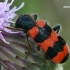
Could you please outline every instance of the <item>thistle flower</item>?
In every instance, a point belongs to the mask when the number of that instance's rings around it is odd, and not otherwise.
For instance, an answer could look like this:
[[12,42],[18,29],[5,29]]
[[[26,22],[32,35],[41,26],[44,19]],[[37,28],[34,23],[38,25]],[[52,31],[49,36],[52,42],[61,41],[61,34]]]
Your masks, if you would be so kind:
[[11,3],[8,3],[8,0],[3,1],[5,2],[0,2],[0,39],[4,41],[5,43],[9,44],[9,42],[7,42],[2,34],[2,32],[3,30],[9,33],[16,33],[18,32],[13,32],[5,27],[10,27],[10,23],[14,23],[13,19],[18,15],[15,13],[15,12],[22,8],[24,4],[23,2],[18,8],[15,6],[14,6],[11,10],[10,7],[14,1],[14,0],[11,1]]
[[[14,0],[11,1],[11,3],[8,3],[8,0],[5,0],[5,2],[0,2],[0,10],[1,8],[0,15],[0,40],[1,38],[0,43],[0,64],[5,68],[0,67],[1,70],[63,70],[63,68],[60,64],[56,64],[51,61],[50,59],[46,59],[44,63],[44,55],[43,51],[39,52],[36,50],[36,48],[37,44],[30,38],[29,37],[29,42],[31,45],[30,52],[28,56],[27,55],[29,48],[28,45],[26,38],[26,36],[21,30],[20,34],[17,29],[16,32],[14,29],[13,31],[11,30],[6,28],[6,27],[10,27],[10,23],[16,23],[12,20],[16,17],[17,14],[15,12],[20,9],[21,9],[24,4],[23,2],[19,8],[16,8],[16,6],[11,9],[10,8],[10,7],[12,4]],[[11,44],[8,44],[9,43]],[[26,57],[27,56],[27,59]]]

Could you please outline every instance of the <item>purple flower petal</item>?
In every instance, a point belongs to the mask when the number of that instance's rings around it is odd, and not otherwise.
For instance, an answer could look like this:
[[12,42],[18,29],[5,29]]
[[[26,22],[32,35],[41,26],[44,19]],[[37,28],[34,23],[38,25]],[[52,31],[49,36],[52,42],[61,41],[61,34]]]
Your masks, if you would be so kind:
[[3,30],[9,33],[15,34],[16,33],[20,33],[18,32],[14,32],[11,30],[6,28],[6,27],[10,27],[10,23],[15,23],[13,20],[17,15],[15,12],[22,8],[24,6],[24,2],[17,8],[15,5],[11,10],[10,7],[13,3],[15,1],[13,0],[9,3],[8,4],[8,0],[3,1],[5,2],[0,2],[0,39],[4,41],[5,43],[9,44],[9,42],[7,42],[1,33]]
[[1,33],[0,31],[0,39],[2,40],[7,44],[9,44],[9,42],[7,42]]

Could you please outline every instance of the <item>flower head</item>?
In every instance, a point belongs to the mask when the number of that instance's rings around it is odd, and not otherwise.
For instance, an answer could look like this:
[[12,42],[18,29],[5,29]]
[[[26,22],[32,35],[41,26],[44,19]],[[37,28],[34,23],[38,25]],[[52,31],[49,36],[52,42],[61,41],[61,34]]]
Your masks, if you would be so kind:
[[13,19],[18,15],[15,13],[15,12],[22,8],[24,6],[24,2],[17,8],[15,5],[14,7],[10,9],[10,7],[14,1],[15,0],[13,0],[9,3],[8,4],[8,0],[3,1],[5,2],[0,2],[0,39],[4,41],[6,43],[10,43],[6,41],[2,34],[2,31],[5,31],[9,33],[16,33],[18,32],[13,32],[5,27],[10,27],[10,23],[14,23]]

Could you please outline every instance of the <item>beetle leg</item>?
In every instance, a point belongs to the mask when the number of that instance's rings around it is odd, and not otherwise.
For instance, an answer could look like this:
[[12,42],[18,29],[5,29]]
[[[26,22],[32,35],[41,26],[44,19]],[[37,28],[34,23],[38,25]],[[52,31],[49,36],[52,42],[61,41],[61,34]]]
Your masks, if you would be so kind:
[[60,29],[60,25],[56,25],[53,29],[55,31],[57,32],[55,33],[58,33]]
[[37,18],[37,14],[34,14],[33,17],[35,20],[36,22]]
[[37,47],[37,51],[40,51],[40,47],[38,45]]
[[29,48],[27,54],[26,52],[26,57],[24,58],[28,58],[27,57],[30,53],[31,46],[28,39],[29,35],[27,34],[26,34],[27,41]]

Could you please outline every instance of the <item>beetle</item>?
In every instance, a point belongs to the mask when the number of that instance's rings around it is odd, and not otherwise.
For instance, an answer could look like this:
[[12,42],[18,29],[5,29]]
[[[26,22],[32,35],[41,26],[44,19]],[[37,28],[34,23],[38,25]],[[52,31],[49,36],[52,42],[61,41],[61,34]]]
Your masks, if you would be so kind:
[[55,63],[63,63],[67,60],[69,56],[69,52],[68,45],[67,45],[65,40],[60,36],[59,37],[58,33],[60,29],[60,25],[57,25],[53,28],[52,28],[47,24],[48,23],[44,21],[39,19],[37,21],[37,14],[35,14],[32,16],[28,14],[23,14],[19,16],[15,24],[15,28],[19,28],[23,29],[25,33],[31,37],[38,45],[37,49],[38,47],[38,51],[40,48],[44,51],[46,59],[47,57],[47,56]]

